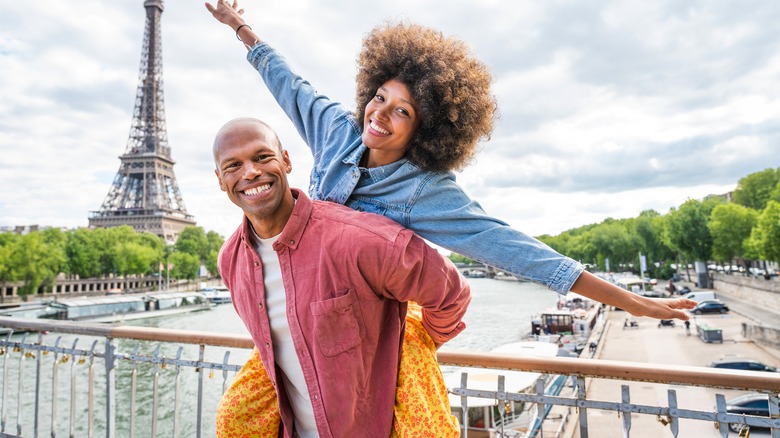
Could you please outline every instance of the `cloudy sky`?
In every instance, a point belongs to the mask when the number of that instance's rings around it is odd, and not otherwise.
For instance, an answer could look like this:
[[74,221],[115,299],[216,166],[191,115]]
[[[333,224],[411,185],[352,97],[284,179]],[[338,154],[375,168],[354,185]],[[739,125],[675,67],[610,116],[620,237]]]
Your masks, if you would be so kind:
[[[297,71],[328,97],[352,105],[356,58],[363,35],[383,20],[405,20],[431,26],[467,41],[475,54],[492,69],[501,116],[493,136],[471,166],[457,176],[460,184],[491,214],[532,235],[551,234],[605,219],[634,217],[647,208],[666,213],[687,199],[732,190],[743,175],[780,165],[780,3],[759,1],[732,2],[626,1],[440,1],[399,0],[377,4],[351,0],[314,1],[288,0],[282,2],[244,1],[245,17],[257,33],[285,55]],[[142,0],[41,0],[34,2],[5,2],[0,19],[0,227],[32,224],[73,227],[86,226],[88,213],[99,208],[111,185],[127,143],[138,80],[145,16]],[[274,125],[293,160],[292,184],[305,189],[312,160],[307,149],[245,58],[246,51],[230,29],[214,21],[201,1],[166,1],[162,21],[163,61],[168,135],[178,182],[188,210],[204,228],[228,236],[240,220],[240,212],[217,187],[210,150],[215,131],[226,121],[237,116],[257,116]]]

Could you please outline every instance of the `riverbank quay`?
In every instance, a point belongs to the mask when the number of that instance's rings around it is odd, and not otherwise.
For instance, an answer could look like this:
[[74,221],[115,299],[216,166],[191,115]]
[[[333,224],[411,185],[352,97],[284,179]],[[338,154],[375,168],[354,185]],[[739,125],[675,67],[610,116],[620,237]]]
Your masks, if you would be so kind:
[[[741,357],[755,359],[774,366],[780,366],[780,350],[755,343],[743,336],[743,324],[756,322],[753,318],[749,318],[736,311],[723,315],[711,315],[691,316],[690,334],[687,335],[683,321],[676,321],[674,327],[660,326],[657,320],[650,318],[635,318],[623,311],[610,310],[605,313],[604,326],[593,358],[634,362],[661,367],[673,366],[686,367],[707,367],[712,361],[726,357]],[[674,385],[658,384],[647,382],[624,382],[602,379],[590,379],[587,383],[587,398],[598,400],[621,400],[622,385],[629,386],[632,403],[669,406],[669,389],[677,390],[677,409],[692,409],[706,407],[714,407],[717,393],[723,394],[728,399],[747,392],[733,389],[719,389],[715,387],[686,387],[684,391]],[[655,438],[673,436],[665,417],[634,413],[629,415],[631,421],[630,436],[634,438]],[[590,410],[587,415],[589,428],[603,438],[624,437],[624,418],[615,414]],[[713,422],[680,419],[678,437],[723,437]],[[705,342],[696,330],[698,326],[721,330],[722,342]],[[751,436],[772,436],[767,431],[756,429],[750,431]],[[580,437],[576,425],[569,425],[569,437]],[[637,327],[624,327],[627,318],[636,319]]]

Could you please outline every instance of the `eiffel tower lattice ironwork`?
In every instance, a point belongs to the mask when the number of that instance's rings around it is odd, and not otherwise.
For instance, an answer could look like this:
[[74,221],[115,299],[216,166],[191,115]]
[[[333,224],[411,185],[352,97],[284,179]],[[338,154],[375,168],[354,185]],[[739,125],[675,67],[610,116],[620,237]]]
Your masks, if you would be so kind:
[[121,162],[120,168],[99,211],[90,212],[89,227],[107,227],[130,225],[137,231],[144,231],[159,235],[169,243],[175,242],[180,232],[187,226],[195,225],[194,217],[188,214],[175,178],[166,127],[162,75],[162,57],[160,19],[163,9],[163,0],[147,0],[143,3],[146,10],[146,20],[139,79],[132,124],[126,150],[120,158]]

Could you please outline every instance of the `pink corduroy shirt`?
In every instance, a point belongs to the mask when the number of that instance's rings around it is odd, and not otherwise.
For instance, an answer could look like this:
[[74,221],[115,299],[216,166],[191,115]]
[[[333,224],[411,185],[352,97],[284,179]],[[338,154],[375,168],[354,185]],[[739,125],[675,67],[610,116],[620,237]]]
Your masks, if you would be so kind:
[[[401,343],[403,339],[407,301],[417,302],[423,309],[423,325],[436,343],[441,344],[453,338],[465,328],[462,318],[470,301],[470,287],[454,265],[412,232],[381,216],[359,212],[335,203],[311,200],[300,190],[292,189],[297,201],[290,219],[273,247],[279,258],[286,295],[288,321],[310,395],[320,437],[390,436],[393,418],[393,408]],[[224,244],[219,257],[219,268],[223,280],[231,292],[235,309],[251,334],[266,369],[277,391],[285,437],[292,437],[293,414],[284,390],[281,376],[275,366],[271,335],[265,304],[262,261],[251,245],[249,220],[245,216],[242,224]]]

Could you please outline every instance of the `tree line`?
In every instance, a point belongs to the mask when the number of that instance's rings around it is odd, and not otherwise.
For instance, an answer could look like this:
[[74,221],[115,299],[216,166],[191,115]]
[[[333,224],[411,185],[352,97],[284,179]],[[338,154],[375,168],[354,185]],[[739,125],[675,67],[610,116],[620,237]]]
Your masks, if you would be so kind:
[[[587,225],[565,231],[557,235],[542,235],[537,238],[559,252],[603,271],[607,270],[607,259],[611,270],[625,269],[638,273],[639,253],[647,257],[647,274],[656,278],[669,279],[675,271],[671,264],[686,266],[694,261],[729,263],[736,262],[748,268],[754,260],[780,262],[780,169],[769,168],[740,179],[730,201],[726,196],[712,196],[702,200],[689,199],[664,215],[652,210],[643,211],[636,218],[620,219],[607,218],[600,223]],[[470,261],[457,253],[450,256],[453,261],[466,262]]]
[[0,282],[23,282],[17,293],[22,296],[36,293],[40,287],[51,288],[60,274],[73,278],[103,278],[110,276],[152,275],[159,272],[177,279],[192,279],[197,278],[201,264],[211,273],[217,273],[217,257],[224,240],[219,234],[213,231],[205,232],[202,227],[186,227],[174,245],[166,245],[162,237],[146,232],[139,233],[127,225],[118,227],[90,229],[82,228],[66,231],[52,228],[21,235],[9,232],[0,234]]
[[[674,263],[686,265],[695,261],[714,261],[724,263],[740,260],[748,268],[752,259],[780,262],[780,169],[769,168],[740,179],[730,201],[721,195],[702,200],[690,199],[664,215],[652,210],[643,211],[636,218],[618,219],[607,218],[600,223],[581,226],[554,236],[542,234],[539,239],[561,253],[605,271],[608,258],[612,269],[620,267],[636,270],[639,252],[647,257],[648,275],[658,278],[669,279],[675,270],[669,265]],[[23,296],[36,293],[39,288],[53,286],[59,274],[82,278],[99,278],[108,276],[151,275],[161,270],[175,279],[195,279],[202,264],[211,273],[217,274],[217,254],[225,240],[215,231],[205,232],[202,227],[185,227],[174,245],[166,245],[162,238],[150,233],[137,233],[129,225],[111,228],[63,230],[53,228],[21,235],[8,232],[0,234],[0,282],[24,282],[18,293]],[[454,253],[451,258],[458,261],[469,261]]]

